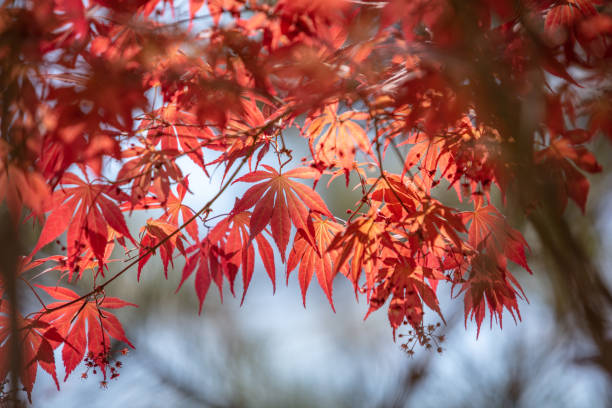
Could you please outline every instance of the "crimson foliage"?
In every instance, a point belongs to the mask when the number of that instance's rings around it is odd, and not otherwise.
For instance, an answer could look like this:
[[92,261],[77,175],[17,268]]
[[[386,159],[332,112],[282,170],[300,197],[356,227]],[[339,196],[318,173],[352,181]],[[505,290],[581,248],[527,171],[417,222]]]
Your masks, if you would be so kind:
[[[531,272],[526,260],[527,242],[495,206],[490,193],[500,191],[504,202],[519,190],[526,174],[555,197],[559,215],[571,199],[584,211],[590,186],[585,174],[602,171],[586,144],[601,134],[612,139],[612,107],[610,75],[612,9],[594,0],[473,0],[304,1],[192,0],[182,6],[170,0],[41,0],[3,2],[0,8],[0,87],[1,91],[0,194],[16,224],[33,217],[43,224],[36,246],[20,260],[17,271],[4,271],[3,280],[22,278],[42,307],[12,325],[10,304],[0,304],[1,379],[7,377],[10,336],[23,341],[21,384],[30,396],[39,366],[57,381],[54,349],[60,347],[67,378],[82,361],[112,378],[119,376],[110,356],[111,338],[131,346],[118,319],[109,310],[134,304],[108,296],[114,280],[136,265],[138,277],[152,255],[159,252],[166,275],[176,256],[185,259],[180,286],[192,277],[201,308],[211,285],[233,288],[237,275],[242,276],[243,302],[258,255],[275,285],[278,255],[288,275],[296,269],[303,299],[314,275],[333,307],[332,287],[337,274],[345,276],[370,305],[368,314],[388,303],[388,318],[394,333],[405,324],[415,331],[414,343],[429,344],[431,332],[423,322],[426,308],[442,316],[435,291],[440,283],[450,284],[465,304],[465,317],[474,319],[479,329],[487,313],[501,324],[504,310],[519,318],[518,299],[524,295],[509,267],[508,260]],[[357,177],[363,195],[344,219],[334,216],[314,188],[320,177]],[[183,204],[190,186],[176,160],[186,156],[207,175],[211,168],[221,168],[224,184],[197,210]],[[226,214],[213,213],[210,206],[235,182],[249,187]],[[158,219],[149,219],[136,237],[127,228],[124,215],[157,207],[165,211]],[[298,164],[285,142],[287,129],[297,129],[310,154]],[[124,269],[109,276],[110,254],[122,250],[133,259]],[[56,286],[37,285],[27,271],[45,265],[44,275],[55,277]],[[446,205],[434,197],[445,189],[454,189],[462,206]],[[89,292],[76,293],[65,286],[80,279],[91,284]],[[58,239],[54,255],[37,259],[39,250]],[[399,159],[404,168],[396,174],[383,167],[392,159]],[[540,205],[534,200],[518,200],[526,214]],[[181,7],[189,7],[189,19],[176,18]],[[112,161],[121,167],[112,175],[105,169]],[[260,164],[267,157],[275,158],[277,165]],[[57,301],[46,304],[46,294]],[[529,113],[516,107],[531,106]]]

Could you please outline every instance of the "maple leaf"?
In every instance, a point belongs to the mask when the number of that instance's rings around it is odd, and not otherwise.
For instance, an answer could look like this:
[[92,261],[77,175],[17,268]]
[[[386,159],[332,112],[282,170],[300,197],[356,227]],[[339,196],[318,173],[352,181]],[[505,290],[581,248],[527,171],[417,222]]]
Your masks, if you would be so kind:
[[334,266],[334,274],[350,260],[347,275],[353,284],[356,295],[359,288],[359,282],[362,270],[365,271],[367,291],[373,290],[376,275],[380,261],[380,253],[383,247],[389,247],[391,241],[383,219],[379,218],[375,207],[372,207],[368,214],[363,215],[349,223],[344,230],[335,235],[328,247],[328,251],[338,251]]
[[[266,117],[263,112],[275,110],[266,101],[250,98],[242,98],[240,102],[241,115],[230,114],[221,139],[207,144],[207,148],[224,152],[217,159],[208,164],[215,164],[224,163],[226,169],[224,177],[235,162],[240,158],[248,157],[250,167],[255,152],[259,149],[257,156],[257,165],[269,150],[272,133],[272,125],[280,119],[284,113],[284,109],[278,109],[272,114]],[[260,110],[257,105],[258,103],[264,107]]]
[[[55,360],[52,347],[50,341],[65,341],[55,328],[45,322],[33,319],[25,319],[18,315],[18,331],[21,345],[23,364],[20,380],[31,404],[31,395],[39,367],[51,375],[59,391],[60,388],[56,373]],[[12,352],[10,335],[11,335],[9,312],[6,302],[1,302],[0,309],[0,381],[4,381],[7,377],[10,365],[9,358]]]
[[84,272],[88,270],[95,271],[94,277],[100,276],[105,277],[104,268],[99,268],[101,260],[106,269],[108,269],[108,264],[117,261],[117,259],[110,259],[112,253],[115,248],[115,238],[123,247],[126,251],[125,241],[122,237],[109,227],[109,242],[105,250],[104,257],[98,260],[88,246],[84,252],[78,254],[71,263],[69,256],[59,255],[55,255],[38,259],[30,262],[29,258],[27,259],[28,263],[24,266],[24,271],[41,265],[50,261],[55,264],[43,270],[38,274],[44,274],[53,271],[60,271],[63,277],[67,275],[69,281],[82,278]]
[[376,183],[371,194],[371,200],[380,203],[380,215],[385,216],[390,229],[395,233],[405,237],[414,249],[424,244],[434,251],[441,239],[446,243],[452,243],[456,248],[465,249],[459,234],[466,231],[460,216],[451,208],[444,206],[438,201],[430,197],[417,178],[413,178],[418,184],[410,180],[406,182],[396,175],[386,174],[384,183],[369,180],[370,184]]
[[474,211],[461,214],[465,223],[470,225],[468,232],[468,241],[473,248],[480,248],[484,247],[491,252],[505,256],[532,274],[526,260],[525,249],[529,249],[528,245],[521,233],[510,226],[505,219],[493,205],[482,205],[482,201],[479,201]]
[[182,110],[175,103],[171,103],[157,110],[150,113],[142,121],[137,130],[147,132],[147,138],[154,147],[161,141],[161,151],[166,152],[181,151],[185,153],[192,161],[206,172],[207,170],[202,152],[201,147],[211,142],[214,138],[212,131],[198,121],[196,116],[188,112]]
[[[364,319],[385,304],[388,298],[392,297],[388,311],[388,317],[393,330],[394,338],[397,329],[406,322],[416,329],[423,325],[423,303],[436,312],[444,322],[435,291],[436,277],[441,277],[445,275],[436,275],[431,269],[417,265],[411,259],[393,254],[385,259],[377,275],[376,284],[369,299],[369,309]],[[426,277],[430,283],[426,283]]]
[[222,300],[222,278],[223,280],[222,262],[219,258],[221,254],[218,248],[210,244],[211,243],[205,240],[189,248],[187,252],[196,251],[192,256],[188,258],[183,269],[183,273],[177,291],[178,292],[183,284],[197,268],[195,279],[195,290],[199,300],[199,313],[201,313],[203,304],[205,300],[210,285],[213,279],[218,286],[221,298]]
[[517,296],[525,296],[517,280],[507,269],[507,259],[511,260],[528,271],[532,273],[526,261],[525,250],[528,246],[521,234],[509,226],[501,214],[491,205],[483,206],[481,202],[477,202],[474,212],[464,213],[466,223],[470,223],[468,234],[468,242],[479,251],[471,263],[471,271],[460,292],[464,292],[465,317],[466,321],[469,315],[475,318],[479,332],[484,317],[487,304],[491,314],[491,325],[494,316],[501,326],[504,306],[514,316],[515,311],[520,320],[520,314],[518,310]]
[[416,166],[418,166],[419,173],[422,180],[422,187],[428,194],[435,185],[434,180],[438,166],[445,168],[444,164],[448,159],[441,150],[441,145],[440,141],[430,137],[426,134],[420,132],[409,137],[403,142],[398,145],[398,147],[404,145],[411,144],[410,148],[404,160],[404,168],[402,172],[402,181],[407,173]]
[[504,174],[502,155],[502,138],[497,130],[483,123],[473,124],[474,119],[465,116],[457,123],[457,130],[443,140],[444,146],[441,151],[439,161],[436,165],[442,169],[442,175],[446,177],[457,192],[458,197],[461,201],[463,196],[469,196],[470,201],[484,194],[488,199],[491,187],[495,182],[504,192],[508,176]]
[[77,40],[82,38],[88,34],[89,30],[89,23],[87,20],[85,13],[85,9],[81,0],[61,0],[56,2],[56,10],[63,12],[65,18],[70,24],[70,36]]
[[[182,225],[181,220],[184,222],[191,219],[195,214],[194,210],[183,203],[186,195],[189,190],[189,184],[188,177],[185,178],[176,188],[177,192],[176,196],[171,190],[168,194],[164,203],[159,200],[148,197],[143,198],[138,204],[128,203],[124,203],[121,208],[122,211],[145,210],[163,208],[166,212],[158,219],[172,225],[178,228]],[[195,241],[199,240],[198,226],[195,221],[188,224],[185,229],[190,237]]]
[[181,232],[177,232],[177,228],[173,225],[159,219],[157,220],[149,219],[146,224],[141,230],[142,236],[139,247],[138,273],[137,278],[139,281],[143,267],[154,253],[153,248],[159,245],[160,253],[164,269],[164,274],[167,280],[168,264],[174,265],[173,260],[173,254],[176,247],[182,255],[186,255],[186,251],[183,244],[184,237]]
[[175,147],[159,150],[155,148],[155,145],[144,140],[145,146],[136,146],[126,150],[123,154],[125,158],[133,157],[133,159],[126,161],[117,176],[119,184],[131,184],[131,194],[133,202],[139,202],[152,190],[160,201],[165,201],[170,191],[171,180],[181,182],[184,178],[182,172],[174,160],[181,154]]
[[[132,344],[126,337],[122,326],[118,319],[111,313],[103,309],[115,309],[130,306],[138,307],[137,305],[115,298],[98,295],[92,299],[77,300],[81,297],[72,290],[62,287],[49,287],[41,285],[36,286],[58,301],[46,306],[53,311],[47,312],[44,308],[39,314],[39,320],[54,328],[65,341],[62,351],[62,358],[66,371],[65,381],[83,359],[85,355],[86,350],[94,356],[98,365],[106,378],[105,362],[110,350],[110,337],[123,342],[134,348]],[[55,349],[63,342],[52,340],[51,343]]]
[[311,152],[317,166],[326,168],[336,166],[343,168],[346,175],[346,183],[348,187],[348,174],[353,168],[357,151],[356,147],[374,157],[369,139],[365,131],[356,121],[368,119],[368,113],[348,111],[341,114],[337,114],[338,102],[326,107],[321,115],[306,122],[304,133],[308,135]]
[[[209,287],[213,280],[217,286],[222,300],[222,279],[224,274],[229,281],[231,293],[234,294],[234,281],[240,268],[242,272],[243,284],[242,306],[254,271],[254,249],[248,231],[248,227],[251,217],[251,212],[242,212],[236,214],[232,214],[220,221],[200,243],[189,248],[187,252],[195,251],[193,255],[189,257],[183,269],[183,273],[177,291],[181,288],[184,282],[196,271],[195,290],[200,302],[200,313]],[[255,238],[258,251],[275,291],[275,267],[273,250],[266,238],[260,233]]]
[[[21,219],[22,208],[24,205],[31,210],[37,215],[43,215],[45,201],[49,196],[49,189],[39,172],[25,171],[14,165],[7,163],[5,168],[0,172],[0,203],[5,202],[10,212],[12,219],[16,222]],[[4,141],[0,141],[0,150],[5,145]]]
[[506,268],[505,258],[496,256],[490,253],[479,253],[471,263],[471,275],[462,286],[461,292],[464,292],[465,323],[469,317],[476,320],[478,337],[487,306],[491,315],[491,326],[494,316],[502,328],[502,320],[504,307],[508,310],[516,322],[516,317],[521,318],[518,306],[517,297],[524,294],[518,282]]
[[[250,238],[247,230],[253,215],[249,212],[239,212],[231,215],[217,224],[209,234],[207,238],[215,242],[219,242],[230,257],[227,264],[234,267],[235,271],[241,266],[243,278],[243,293],[241,304],[243,303],[253,274],[254,251],[250,243]],[[267,240],[262,234],[258,234],[255,238],[257,244],[258,252],[273,286],[273,291],[275,291],[275,281],[276,283],[274,257],[272,248]],[[234,272],[229,275],[234,277],[237,272]],[[233,278],[230,282],[233,291]]]
[[578,137],[582,133],[566,132],[564,136],[555,137],[551,142],[550,146],[536,152],[536,162],[542,164],[546,173],[550,174],[559,185],[557,192],[561,199],[561,208],[565,209],[568,197],[572,199],[580,208],[584,214],[586,207],[586,203],[590,185],[587,179],[576,167],[584,171],[591,173],[597,173],[602,171],[602,168],[593,154],[585,147],[579,145],[584,141],[584,137]]
[[322,218],[315,213],[309,220],[312,226],[314,241],[314,245],[302,235],[298,234],[295,239],[287,261],[287,282],[291,272],[299,265],[298,279],[302,293],[303,303],[305,307],[306,293],[311,280],[314,273],[332,308],[335,311],[332,298],[333,280],[339,269],[334,268],[334,263],[337,256],[337,251],[328,249],[334,236],[343,230],[341,225],[331,220]]
[[[165,219],[171,224],[178,228],[181,224],[179,222],[179,215],[182,216],[182,221],[185,222],[191,219],[195,214],[191,208],[183,203],[183,201],[188,190],[188,180],[186,177],[183,182],[177,186],[177,196],[170,194],[166,202],[166,214],[162,217]],[[198,240],[198,227],[195,221],[188,224],[185,228],[187,232],[193,240]]]
[[[127,237],[135,243],[130,233],[122,213],[114,200],[124,198],[121,193],[117,193],[116,188],[110,185],[91,183],[84,181],[73,173],[67,172],[62,178],[62,188],[54,192],[47,209],[49,213],[39,237],[38,241],[31,253],[31,257],[44,246],[52,241],[67,230],[67,246],[68,263],[73,271],[78,257],[87,241],[92,251],[93,256],[98,259],[100,269],[102,269],[109,237],[109,226],[122,236]],[[67,187],[71,185],[75,187]]]
[[298,229],[308,232],[307,224],[308,210],[330,217],[332,216],[324,202],[315,191],[300,183],[290,180],[290,178],[312,178],[318,171],[307,167],[293,169],[281,174],[271,167],[266,165],[262,165],[267,171],[254,171],[239,178],[234,182],[252,182],[268,180],[250,187],[245,193],[241,199],[236,202],[233,212],[238,213],[245,211],[254,206],[253,212],[249,223],[249,230],[251,239],[257,236],[270,223],[271,233],[284,263],[286,250],[291,230],[291,222]]
[[552,29],[558,26],[571,26],[583,19],[598,14],[594,6],[595,1],[589,0],[564,0],[562,1],[557,1],[546,14],[545,25],[547,29]]

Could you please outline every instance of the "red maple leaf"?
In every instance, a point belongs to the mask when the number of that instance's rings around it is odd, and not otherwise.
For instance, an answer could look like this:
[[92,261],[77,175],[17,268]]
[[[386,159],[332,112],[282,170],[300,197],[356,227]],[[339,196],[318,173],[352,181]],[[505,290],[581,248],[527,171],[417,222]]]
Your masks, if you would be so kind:
[[281,174],[271,167],[266,165],[262,165],[267,171],[254,171],[239,178],[234,182],[252,182],[268,180],[250,187],[239,201],[235,204],[233,212],[238,213],[245,211],[254,206],[253,212],[249,224],[249,230],[251,238],[256,237],[269,224],[271,228],[272,236],[280,252],[283,263],[290,235],[292,222],[295,227],[308,233],[307,222],[309,208],[314,212],[331,217],[332,215],[323,201],[315,191],[300,183],[290,180],[290,178],[312,178],[318,173],[315,169],[305,167],[293,169]]
[[[200,302],[200,312],[211,282],[214,281],[218,287],[222,300],[222,279],[225,275],[230,283],[230,290],[234,295],[234,281],[240,268],[242,272],[243,284],[243,293],[241,303],[243,303],[254,271],[254,250],[248,231],[251,216],[251,212],[241,212],[222,219],[210,232],[205,239],[187,250],[188,253],[195,251],[193,255],[189,257],[183,269],[182,277],[177,291],[192,274],[196,271],[195,290]],[[273,250],[267,239],[262,234],[258,234],[255,238],[259,254],[275,291],[275,267]]]
[[306,292],[314,273],[320,285],[327,297],[333,310],[335,311],[332,298],[333,287],[332,286],[334,278],[340,268],[333,267],[337,256],[337,250],[328,250],[334,236],[343,230],[341,225],[329,219],[323,219],[318,215],[314,214],[311,219],[314,241],[314,245],[300,233],[296,236],[287,261],[287,281],[290,274],[299,264],[298,273],[298,278],[302,293],[303,303],[305,307]]
[[47,209],[49,212],[35,248],[31,251],[31,257],[41,248],[55,239],[67,229],[67,243],[66,247],[69,267],[73,270],[83,249],[87,247],[91,249],[93,255],[98,261],[101,270],[102,268],[109,237],[109,226],[121,235],[127,237],[134,242],[121,211],[114,200],[126,199],[119,190],[110,185],[85,181],[73,173],[67,172],[61,179],[62,188],[54,192]]
[[155,252],[155,248],[159,248],[164,270],[165,277],[167,278],[168,265],[173,264],[173,254],[176,247],[182,255],[186,256],[186,251],[183,244],[185,238],[181,232],[177,232],[177,228],[173,225],[165,221],[149,219],[146,224],[141,230],[141,238],[139,248],[138,272],[137,279],[140,280],[140,275],[144,266],[153,254]]
[[[51,342],[66,342],[56,328],[46,322],[35,319],[25,319],[19,315],[18,323],[23,363],[20,380],[31,403],[31,395],[39,366],[52,376],[58,390],[59,384],[56,373],[55,360]],[[1,302],[0,309],[0,381],[6,379],[10,365],[10,357],[12,353],[10,336],[11,332],[9,312],[6,302]]]
[[328,168],[336,166],[342,168],[347,176],[346,180],[348,186],[348,173],[353,169],[357,149],[374,157],[371,147],[371,143],[365,131],[356,121],[369,119],[367,113],[362,112],[348,111],[341,114],[337,113],[338,103],[326,107],[322,114],[306,123],[305,132],[308,136],[311,151],[317,167]]
[[[62,351],[62,358],[66,371],[65,381],[83,359],[86,351],[92,353],[97,364],[105,375],[105,368],[111,344],[110,337],[123,342],[134,348],[132,344],[126,337],[122,325],[114,315],[105,309],[115,309],[130,306],[138,306],[118,298],[106,297],[99,293],[89,298],[81,300],[79,295],[71,290],[63,287],[48,287],[40,285],[35,285],[60,302],[50,303],[45,310],[39,311],[40,320],[54,328],[65,341]],[[58,347],[62,342],[51,339],[52,348]]]

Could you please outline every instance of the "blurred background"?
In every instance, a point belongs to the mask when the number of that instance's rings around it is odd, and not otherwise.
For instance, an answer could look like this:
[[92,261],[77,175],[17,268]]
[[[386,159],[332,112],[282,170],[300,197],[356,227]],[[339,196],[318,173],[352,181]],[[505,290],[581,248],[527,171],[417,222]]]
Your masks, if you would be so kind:
[[[528,223],[521,228],[532,250],[528,259],[534,276],[518,269],[513,270],[529,299],[520,303],[522,321],[515,323],[510,315],[504,315],[503,331],[494,323],[490,329],[487,316],[478,339],[474,322],[464,323],[462,298],[452,299],[449,286],[440,285],[438,291],[447,324],[439,328],[444,335],[441,352],[416,348],[413,357],[401,350],[402,337],[394,342],[384,307],[364,321],[367,306],[363,297],[357,304],[351,284],[340,275],[334,282],[334,314],[321,290],[313,280],[303,308],[298,282],[294,275],[285,287],[284,267],[277,258],[277,290],[273,297],[272,286],[259,261],[243,307],[239,307],[242,288],[237,281],[236,297],[225,291],[222,304],[216,287],[211,287],[200,316],[191,278],[176,295],[182,263],[179,259],[165,281],[160,261],[148,263],[138,284],[135,269],[110,286],[109,293],[140,306],[117,311],[135,348],[124,356],[117,352],[117,360],[121,361],[120,377],[109,382],[107,390],[100,386],[101,376],[88,372],[88,379],[78,379],[87,368],[79,367],[58,392],[47,373],[39,372],[33,396],[34,406],[57,407],[473,407],[612,407],[611,375],[596,357],[601,354],[587,332],[567,318],[568,310],[560,301],[553,261]],[[591,177],[592,189],[585,216],[572,203],[566,214],[567,220],[605,279],[610,284],[612,221],[612,175],[605,172]],[[327,189],[323,179],[318,189],[338,217],[359,198],[359,193],[345,188],[342,179]],[[216,191],[221,175],[215,173],[208,179],[194,171],[189,180],[194,194],[188,203],[196,208]],[[214,204],[217,213],[225,213],[245,187],[237,185]],[[604,141],[593,149],[604,167],[610,166],[611,149]],[[146,219],[157,214],[153,212],[133,215],[129,221],[135,235]],[[292,136],[297,161],[300,157],[297,136]],[[451,190],[439,199],[454,200]],[[58,378],[63,379],[62,367],[58,367]],[[182,167],[189,173],[189,162]]]

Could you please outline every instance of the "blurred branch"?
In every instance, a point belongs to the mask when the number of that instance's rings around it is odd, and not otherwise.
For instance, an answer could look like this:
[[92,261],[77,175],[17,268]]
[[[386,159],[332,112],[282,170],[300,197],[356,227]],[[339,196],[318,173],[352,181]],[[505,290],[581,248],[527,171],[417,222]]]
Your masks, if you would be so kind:
[[8,314],[8,332],[10,333],[7,348],[10,353],[8,357],[2,355],[2,364],[6,364],[6,367],[0,367],[0,369],[5,370],[10,373],[10,389],[7,398],[2,402],[7,402],[13,407],[17,407],[21,406],[18,396],[20,378],[24,367],[22,367],[22,345],[20,340],[19,313],[19,299],[17,285],[17,255],[19,252],[19,247],[15,220],[12,220],[6,208],[4,208],[0,217],[0,251],[2,287],[4,294],[3,298],[0,302],[7,301],[8,305],[5,309]]

